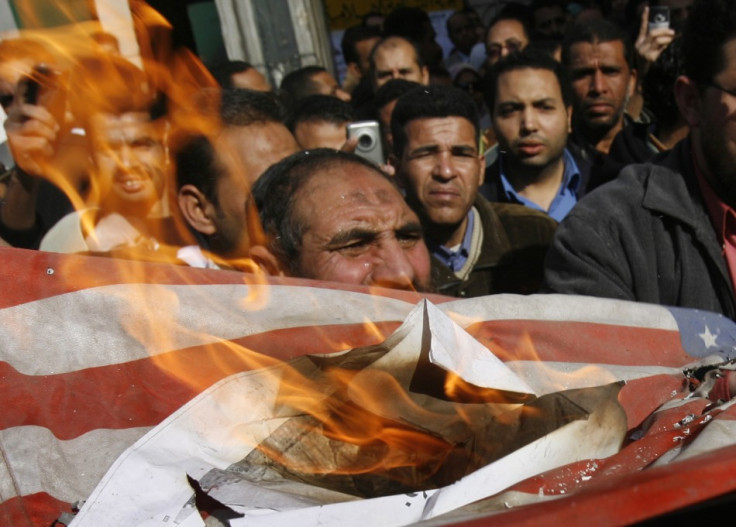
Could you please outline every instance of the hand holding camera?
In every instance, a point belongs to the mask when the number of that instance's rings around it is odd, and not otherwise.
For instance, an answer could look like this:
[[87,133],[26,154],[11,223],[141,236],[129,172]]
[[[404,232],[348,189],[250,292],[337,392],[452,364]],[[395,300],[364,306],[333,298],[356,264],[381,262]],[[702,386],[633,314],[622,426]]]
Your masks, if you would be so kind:
[[675,31],[670,28],[670,17],[669,8],[665,6],[648,6],[643,9],[639,34],[635,43],[637,54],[639,74],[639,78],[643,78],[650,66],[669,45],[675,37]]
[[31,72],[19,81],[4,125],[8,139],[8,143],[16,165],[28,175],[39,176],[45,174],[44,165],[55,153],[58,139],[65,123],[66,103],[66,76],[43,63],[35,66]]

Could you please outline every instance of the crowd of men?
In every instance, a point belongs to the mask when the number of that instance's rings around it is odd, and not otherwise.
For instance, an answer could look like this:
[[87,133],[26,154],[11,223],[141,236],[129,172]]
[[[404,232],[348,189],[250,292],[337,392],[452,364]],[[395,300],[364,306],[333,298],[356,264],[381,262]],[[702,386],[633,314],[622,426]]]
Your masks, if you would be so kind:
[[[553,292],[607,297],[711,310],[736,319],[736,0],[534,1],[530,5],[510,3],[485,25],[471,8],[455,12],[446,21],[453,48],[444,58],[427,12],[400,7],[385,15],[374,13],[344,33],[342,50],[348,70],[341,85],[328,69],[315,64],[289,72],[277,86],[260,70],[240,60],[212,65],[187,103],[152,80],[150,73],[109,50],[98,50],[56,81],[70,83],[60,112],[42,81],[55,72],[54,55],[36,41],[17,39],[0,41],[0,95],[7,117],[5,128],[14,163],[4,178],[0,234],[3,243],[24,248],[93,254],[431,292],[463,297],[507,293]],[[347,133],[351,122],[377,121],[380,138],[371,144],[380,163],[357,156],[362,140]],[[669,27],[649,25],[653,6],[669,8]]]

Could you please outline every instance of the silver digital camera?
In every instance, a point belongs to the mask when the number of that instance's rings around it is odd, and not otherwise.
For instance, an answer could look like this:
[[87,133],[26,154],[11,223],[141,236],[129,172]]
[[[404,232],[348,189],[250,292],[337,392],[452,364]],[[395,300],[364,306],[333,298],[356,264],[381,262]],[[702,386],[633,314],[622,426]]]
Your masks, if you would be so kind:
[[358,139],[355,153],[377,164],[384,164],[385,160],[379,123],[376,121],[358,121],[360,122],[349,123],[347,127],[348,138],[352,138],[356,137]]

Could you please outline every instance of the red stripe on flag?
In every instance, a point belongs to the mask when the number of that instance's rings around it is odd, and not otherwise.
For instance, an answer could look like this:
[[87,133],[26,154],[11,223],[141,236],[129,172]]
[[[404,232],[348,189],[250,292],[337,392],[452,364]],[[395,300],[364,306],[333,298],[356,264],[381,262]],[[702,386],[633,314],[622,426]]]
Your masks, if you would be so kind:
[[3,410],[0,414],[0,429],[24,425],[46,426],[59,440],[71,439],[95,429],[104,428],[116,429],[149,426],[157,424],[201,391],[231,374],[269,365],[305,354],[322,354],[358,346],[373,345],[382,342],[401,322],[385,322],[367,326],[360,324],[318,326],[276,330],[242,338],[179,350],[140,360],[81,370],[58,375],[30,376],[19,373],[7,363],[0,362],[0,399],[3,403]]
[[736,445],[724,448],[672,464],[609,478],[572,495],[555,500],[529,505],[467,521],[461,521],[452,525],[467,527],[478,527],[492,525],[496,527],[536,527],[550,525],[628,525],[735,491],[736,487]]
[[257,284],[288,285],[300,287],[316,287],[324,289],[336,289],[393,298],[414,304],[426,297],[436,304],[455,299],[450,297],[420,294],[414,292],[292,278],[268,277],[232,271],[201,269],[182,266],[68,254],[61,254],[0,247],[0,259],[3,263],[3,293],[0,297],[0,308],[8,307],[83,289],[110,285],[139,283],[168,285],[243,284]]
[[701,399],[695,399],[690,402],[677,407],[659,412],[653,415],[658,418],[647,428],[643,437],[629,442],[617,453],[605,459],[585,460],[558,468],[528,479],[516,485],[511,489],[531,494],[536,494],[543,490],[545,495],[565,495],[620,475],[635,472],[647,467],[666,453],[693,440],[711,419],[702,417],[694,419],[686,425],[678,426],[679,422],[690,415],[699,415],[708,402]]
[[531,360],[609,364],[677,367],[692,362],[693,358],[683,351],[678,331],[567,321],[511,320],[481,322],[471,326],[466,330],[484,345],[495,352],[503,360]]
[[0,525],[18,527],[50,526],[64,512],[72,512],[70,504],[58,500],[46,493],[37,493],[20,497],[15,497],[0,503]]
[[626,412],[628,425],[626,429],[631,430],[638,426],[660,406],[665,402],[672,399],[684,389],[685,378],[681,375],[653,375],[645,378],[628,381],[622,388],[618,397],[619,402]]

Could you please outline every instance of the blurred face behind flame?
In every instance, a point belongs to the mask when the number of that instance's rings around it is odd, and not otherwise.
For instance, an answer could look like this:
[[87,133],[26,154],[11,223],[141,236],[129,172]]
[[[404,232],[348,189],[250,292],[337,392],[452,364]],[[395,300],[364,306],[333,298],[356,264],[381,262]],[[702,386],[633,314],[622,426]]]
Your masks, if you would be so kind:
[[94,183],[99,190],[99,200],[104,209],[111,212],[118,212],[124,215],[145,216],[156,213],[164,194],[167,160],[162,138],[162,123],[152,122],[146,112],[131,112],[118,115],[101,113],[93,116],[90,121],[93,149],[93,157],[96,167]]

